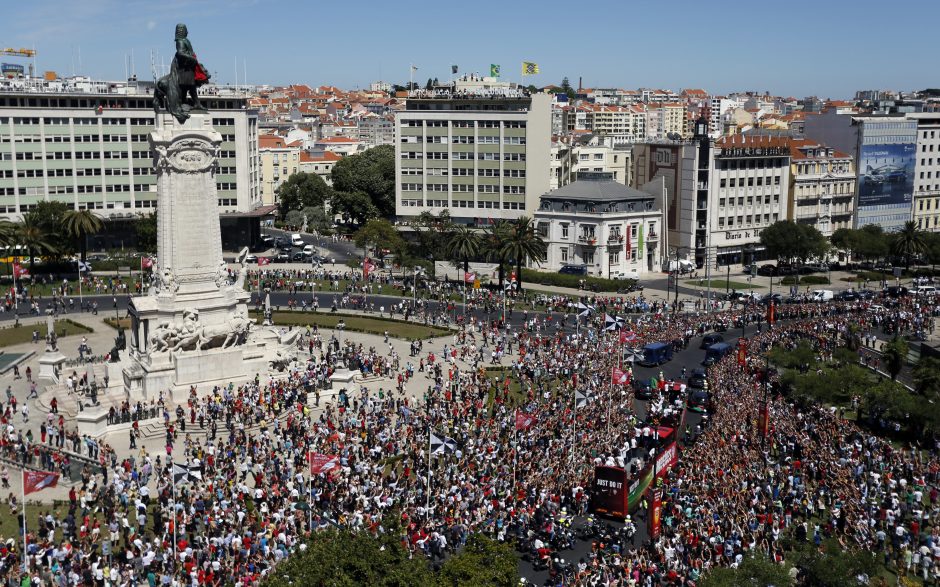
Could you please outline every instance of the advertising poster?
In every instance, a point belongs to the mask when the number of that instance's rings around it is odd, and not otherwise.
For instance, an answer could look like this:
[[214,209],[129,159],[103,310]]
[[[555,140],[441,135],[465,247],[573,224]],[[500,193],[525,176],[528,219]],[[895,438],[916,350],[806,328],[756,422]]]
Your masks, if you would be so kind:
[[650,537],[653,541],[659,538],[661,530],[662,500],[663,494],[661,488],[653,491],[651,506],[651,515],[648,516]]
[[616,467],[600,466],[595,468],[595,478],[591,496],[591,508],[593,512],[621,517],[625,516],[627,503],[626,490],[626,473],[624,469]]
[[910,204],[912,200],[916,149],[914,143],[900,143],[902,144],[862,145],[858,165],[860,181],[858,190],[859,194],[859,208],[883,205],[893,205]]

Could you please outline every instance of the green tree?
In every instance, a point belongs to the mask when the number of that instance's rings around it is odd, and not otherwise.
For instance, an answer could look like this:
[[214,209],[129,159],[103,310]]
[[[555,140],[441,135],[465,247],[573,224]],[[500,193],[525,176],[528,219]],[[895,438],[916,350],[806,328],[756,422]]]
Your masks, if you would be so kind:
[[453,231],[446,243],[445,250],[448,257],[456,262],[462,262],[464,273],[469,272],[469,264],[470,260],[477,257],[481,251],[482,239],[479,232],[467,226],[460,226]]
[[922,356],[913,370],[913,376],[914,386],[917,392],[930,399],[936,398],[940,397],[940,359],[933,357]]
[[77,210],[71,209],[66,211],[62,221],[64,230],[70,235],[78,240],[81,254],[81,261],[86,262],[87,246],[87,235],[100,232],[104,228],[104,223],[101,217],[91,210]]
[[795,260],[802,262],[808,259],[824,256],[828,250],[829,244],[826,238],[813,226],[805,224],[799,224],[789,220],[775,222],[761,232],[760,241],[765,247],[769,253],[778,259]]
[[338,192],[357,193],[364,193],[377,211],[379,216],[390,217],[395,214],[395,150],[393,145],[383,145],[368,150],[362,153],[343,158],[334,165],[332,172],[333,189]]
[[4,219],[0,219],[0,247],[6,247],[17,244],[17,237],[18,225],[10,220]]
[[482,251],[488,261],[495,262],[498,264],[498,280],[500,288],[504,286],[505,264],[507,259],[506,252],[506,245],[509,226],[508,222],[504,220],[497,220],[496,223],[488,227],[484,233]]
[[368,194],[360,191],[354,192],[335,191],[331,202],[331,209],[342,216],[346,222],[353,222],[359,225],[364,224],[371,219],[378,218],[380,215],[379,211],[373,203]]
[[437,582],[440,587],[467,587],[509,585],[516,583],[518,575],[517,559],[512,549],[504,543],[499,543],[479,533],[470,536],[464,549],[459,553],[448,558],[441,567]]
[[371,219],[353,235],[353,239],[357,247],[363,248],[367,257],[371,248],[376,257],[382,258],[384,250],[391,251],[399,249],[403,246],[403,239],[397,230],[389,221],[382,219]]
[[521,216],[508,224],[503,245],[505,258],[515,262],[517,283],[518,290],[522,290],[522,266],[529,260],[540,263],[546,259],[547,245],[536,230],[535,224],[532,219],[526,216]]
[[299,210],[289,210],[284,216],[284,221],[289,225],[293,227],[298,227],[302,226],[303,222],[303,213]]
[[881,226],[874,224],[870,224],[864,226],[857,231],[855,249],[855,253],[868,260],[876,259],[884,257],[888,252],[888,247],[887,238]]
[[290,175],[285,182],[278,187],[276,193],[279,214],[284,217],[292,210],[299,211],[306,207],[323,206],[332,196],[332,190],[318,174],[301,172]]
[[765,555],[752,553],[744,558],[740,565],[735,568],[725,567],[714,568],[705,575],[700,583],[701,587],[751,587],[760,586],[789,587],[794,585],[796,581],[790,576],[788,565],[775,563]]
[[31,273],[34,266],[35,256],[43,254],[53,254],[56,250],[52,242],[51,236],[39,218],[30,213],[26,213],[23,217],[22,221],[18,227],[17,239],[19,244],[25,248],[29,257],[29,262]]
[[900,373],[906,361],[909,348],[908,341],[896,335],[893,339],[884,345],[882,349],[882,356],[885,367],[892,380],[895,380]]
[[151,252],[156,252],[157,246],[158,211],[147,214],[141,214],[136,217],[134,223],[134,229],[137,239],[137,247],[140,251]]
[[915,222],[911,220],[906,222],[903,227],[894,235],[893,246],[893,252],[905,258],[905,267],[909,268],[911,264],[911,259],[915,256],[925,252],[927,249],[927,242],[926,233],[918,228]]
[[928,262],[932,265],[940,264],[940,233],[927,233],[926,238],[926,248],[925,252]]
[[795,566],[802,572],[804,584],[816,587],[846,587],[857,583],[852,579],[860,574],[873,575],[878,571],[878,563],[873,551],[860,551],[847,549],[841,546],[837,540],[829,539],[824,541],[819,549],[810,544],[804,545],[794,553]]
[[831,244],[837,248],[848,252],[850,259],[857,247],[859,234],[856,230],[848,228],[839,228],[831,235],[830,240]]
[[387,533],[374,537],[366,533],[353,534],[347,531],[327,531],[318,533],[306,542],[306,549],[292,555],[282,562],[262,582],[263,587],[316,586],[358,587],[364,585],[379,587],[430,587],[435,584],[434,577],[423,557],[411,558],[398,539],[399,533]]
[[415,256],[430,260],[431,277],[434,277],[434,260],[440,258],[454,226],[449,211],[445,210],[436,216],[429,211],[425,211],[418,215],[410,224],[415,234],[417,247],[414,252]]
[[323,206],[316,206],[312,207],[306,207],[301,210],[302,217],[306,215],[308,226],[308,230],[312,229],[321,234],[326,234],[330,232],[332,228],[332,223]]
[[45,235],[44,240],[51,246],[43,253],[49,256],[56,256],[68,254],[75,250],[73,237],[63,227],[67,214],[73,209],[70,205],[61,201],[40,201],[29,213],[33,225],[41,229]]

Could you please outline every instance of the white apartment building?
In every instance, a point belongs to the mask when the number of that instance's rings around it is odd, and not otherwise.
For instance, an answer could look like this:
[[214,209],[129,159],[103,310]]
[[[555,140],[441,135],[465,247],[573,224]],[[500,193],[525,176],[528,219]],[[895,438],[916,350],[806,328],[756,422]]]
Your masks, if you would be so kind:
[[711,163],[708,181],[708,198],[696,202],[696,206],[707,208],[706,246],[719,265],[744,263],[748,247],[753,247],[759,256],[762,247],[759,243],[760,231],[774,223],[787,218],[788,193],[790,182],[790,157],[789,138],[775,136],[734,135],[718,139],[711,150]]
[[613,181],[608,173],[580,173],[578,180],[543,195],[534,218],[537,228],[547,245],[546,270],[555,271],[566,265],[586,265],[588,275],[615,278],[620,277],[641,278],[649,272],[658,271],[663,261],[663,248],[660,244],[662,221],[661,195],[637,190]]
[[298,172],[299,160],[302,150],[302,141],[289,142],[285,137],[271,134],[259,135],[259,153],[261,176],[262,205],[276,205],[276,194],[278,189],[290,175]]
[[853,228],[854,206],[856,194],[856,173],[853,159],[850,155],[808,139],[791,139],[789,143],[791,159],[791,177],[788,207],[788,219],[801,224],[809,224],[818,229],[824,236],[831,237],[832,233],[840,228]]
[[396,213],[401,218],[417,216],[426,210],[436,214],[446,209],[457,221],[480,225],[489,223],[495,219],[513,219],[523,215],[532,215],[538,207],[538,197],[548,191],[551,147],[551,94],[527,94],[499,86],[477,95],[467,91],[456,93],[439,90],[432,93],[417,92],[407,102],[406,109],[395,113],[396,137]]
[[607,137],[615,144],[632,143],[644,139],[647,127],[647,119],[645,109],[641,106],[622,106],[587,104],[582,104],[575,106],[567,106],[562,109],[562,128],[568,133],[587,132]]
[[916,158],[914,176],[914,186],[912,208],[912,219],[920,229],[935,232],[940,231],[940,113],[912,113],[907,117],[917,121]]
[[[42,200],[64,201],[77,209],[91,209],[106,217],[128,217],[157,208],[156,181],[149,141],[155,122],[150,89],[146,87],[108,85],[70,85],[62,80],[48,81],[32,80],[29,85],[19,88],[7,88],[0,95],[0,216],[16,220]],[[248,109],[247,98],[206,94],[201,99],[211,114],[213,126],[223,137],[216,178],[220,213],[249,212],[262,204],[259,167],[257,113]]]

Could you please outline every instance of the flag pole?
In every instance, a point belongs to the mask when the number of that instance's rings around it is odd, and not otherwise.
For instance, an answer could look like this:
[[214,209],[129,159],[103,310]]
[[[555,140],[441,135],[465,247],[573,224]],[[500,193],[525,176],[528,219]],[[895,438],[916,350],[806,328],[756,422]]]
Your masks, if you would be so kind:
[[177,507],[177,499],[176,484],[174,466],[171,460],[171,464],[170,468],[173,490],[173,562],[171,569],[175,572],[177,557],[177,529],[178,521],[176,505]]
[[28,550],[27,525],[27,519],[25,495],[26,475],[26,470],[24,469],[21,473],[22,516],[23,520],[23,557],[24,573],[29,575]]
[[427,481],[426,504],[426,510],[425,515],[426,521],[429,517],[430,501],[431,468],[431,442],[432,428],[429,421],[428,438],[428,464]]

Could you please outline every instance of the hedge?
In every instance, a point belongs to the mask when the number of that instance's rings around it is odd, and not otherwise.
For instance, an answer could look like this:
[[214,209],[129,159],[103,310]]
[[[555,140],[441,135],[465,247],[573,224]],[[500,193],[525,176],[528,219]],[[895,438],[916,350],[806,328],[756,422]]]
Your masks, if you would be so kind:
[[597,286],[598,291],[609,292],[615,292],[636,283],[636,280],[616,280],[587,276],[563,274],[552,272],[542,272],[523,268],[522,273],[523,289],[527,283],[573,288],[578,290],[581,280],[586,281],[586,287]]
[[779,283],[782,285],[825,285],[831,283],[827,277],[819,275],[807,275],[805,276],[799,276],[799,282],[796,281],[796,276],[787,276],[781,279]]

